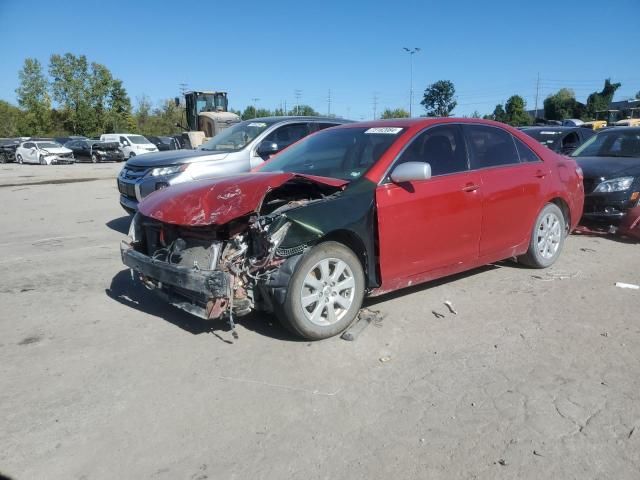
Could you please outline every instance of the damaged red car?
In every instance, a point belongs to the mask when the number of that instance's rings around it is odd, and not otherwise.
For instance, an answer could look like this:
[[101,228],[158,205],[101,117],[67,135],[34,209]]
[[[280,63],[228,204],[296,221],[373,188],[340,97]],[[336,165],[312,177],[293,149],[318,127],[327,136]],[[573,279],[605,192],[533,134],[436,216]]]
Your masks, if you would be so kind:
[[341,333],[356,317],[365,296],[375,296],[511,257],[533,267],[544,268],[556,262],[566,236],[582,216],[584,195],[581,171],[573,159],[558,155],[517,130],[500,123],[473,119],[436,118],[392,120],[350,124],[321,131],[294,144],[252,173],[177,185],[151,194],[140,205],[126,241],[121,244],[122,260],[142,281],[176,307],[206,319],[227,319],[233,328],[233,318],[255,310],[274,313],[293,333],[308,339],[322,339]]

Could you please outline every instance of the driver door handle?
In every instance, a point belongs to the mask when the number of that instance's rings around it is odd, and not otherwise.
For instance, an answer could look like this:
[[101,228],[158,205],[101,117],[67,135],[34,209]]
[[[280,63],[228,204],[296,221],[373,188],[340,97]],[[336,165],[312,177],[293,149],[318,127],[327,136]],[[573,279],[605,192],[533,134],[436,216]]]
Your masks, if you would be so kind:
[[469,183],[465,185],[462,190],[465,192],[473,192],[479,189],[480,187],[479,185],[471,183]]

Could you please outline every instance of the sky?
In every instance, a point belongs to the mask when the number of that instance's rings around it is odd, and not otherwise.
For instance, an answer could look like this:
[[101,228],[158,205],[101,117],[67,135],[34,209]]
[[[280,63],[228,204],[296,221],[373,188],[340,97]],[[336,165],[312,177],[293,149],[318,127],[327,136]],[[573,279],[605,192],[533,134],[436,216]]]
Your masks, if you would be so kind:
[[181,83],[192,89],[229,91],[230,108],[243,109],[248,105],[273,109],[285,103],[289,109],[296,103],[296,90],[301,102],[319,111],[357,120],[369,119],[386,108],[409,108],[410,57],[402,47],[421,48],[413,57],[414,116],[425,113],[420,103],[425,87],[440,79],[453,81],[458,103],[454,115],[486,114],[513,94],[522,95],[533,110],[537,89],[539,109],[545,97],[563,87],[572,88],[581,102],[593,91],[601,89],[605,77],[622,83],[615,100],[627,99],[640,90],[640,69],[637,64],[639,50],[635,25],[640,15],[640,0],[567,0],[505,1],[501,0],[397,1],[352,0],[292,1],[212,0],[197,2],[114,0],[0,0],[0,98],[14,103],[19,71],[26,57],[35,57],[46,67],[50,54],[71,52],[107,66],[115,77],[122,80],[134,104],[144,94],[156,102],[179,95]]

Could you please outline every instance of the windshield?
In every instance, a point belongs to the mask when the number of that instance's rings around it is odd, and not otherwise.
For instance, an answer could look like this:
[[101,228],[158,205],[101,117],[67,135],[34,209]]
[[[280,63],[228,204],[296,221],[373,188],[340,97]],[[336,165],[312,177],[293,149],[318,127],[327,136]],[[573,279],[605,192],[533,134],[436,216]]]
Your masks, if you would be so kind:
[[196,105],[197,103],[197,113],[203,112],[226,111],[225,97],[221,94],[202,94],[197,96]]
[[585,157],[589,156],[604,157],[636,157],[640,158],[640,131],[634,129],[633,131],[621,131],[601,132],[587,140],[584,144],[573,152],[572,157]]
[[563,132],[559,131],[549,130],[535,130],[525,129],[524,132],[528,135],[536,140],[540,143],[552,149],[558,144],[562,137]]
[[241,150],[261,133],[269,127],[270,123],[259,121],[245,121],[226,129],[203,144],[199,149],[203,150],[225,152],[236,152]]
[[301,141],[279,154],[272,160],[266,163],[259,171],[270,172],[280,171],[337,178],[345,180],[353,180],[359,178],[373,165],[377,162],[382,155],[394,142],[404,129],[397,127],[383,127],[379,128],[354,128],[332,129],[320,132]]
[[130,135],[127,137],[132,143],[137,144],[150,144],[149,140],[145,137],[140,135]]
[[61,148],[62,146],[63,145],[53,142],[40,142],[42,143],[37,143],[38,147],[43,149],[50,148]]

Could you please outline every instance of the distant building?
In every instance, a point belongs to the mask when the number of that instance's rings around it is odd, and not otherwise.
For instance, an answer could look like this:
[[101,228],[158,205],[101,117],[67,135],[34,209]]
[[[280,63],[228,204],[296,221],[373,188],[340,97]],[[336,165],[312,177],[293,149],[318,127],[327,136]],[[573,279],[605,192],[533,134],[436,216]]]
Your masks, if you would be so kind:
[[[626,110],[630,108],[636,108],[640,107],[640,99],[628,99],[626,100],[614,101],[609,104],[608,109],[611,110],[618,110],[622,111]],[[532,120],[536,120],[536,110],[527,110],[526,112]],[[538,108],[537,113],[538,113],[537,118],[544,119],[544,106]]]

